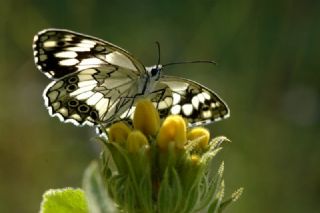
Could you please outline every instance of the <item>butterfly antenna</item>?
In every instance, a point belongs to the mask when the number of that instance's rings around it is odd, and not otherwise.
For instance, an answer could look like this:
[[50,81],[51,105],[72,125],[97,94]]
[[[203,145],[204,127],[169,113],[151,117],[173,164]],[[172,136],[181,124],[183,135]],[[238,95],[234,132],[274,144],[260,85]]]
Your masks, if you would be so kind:
[[160,64],[161,53],[160,49],[160,45],[159,41],[154,42],[156,43],[158,52],[158,56],[157,69]]
[[[187,61],[175,62],[169,63],[162,65],[162,67],[174,65],[183,64],[200,63],[208,63],[216,65],[217,63],[215,61],[205,60],[196,60],[192,61]],[[156,43],[158,51],[158,60],[156,68],[158,68],[160,64],[161,54],[161,50],[159,41],[154,42]]]
[[188,61],[176,62],[168,63],[161,66],[164,67],[173,65],[184,64],[200,63],[208,63],[216,65],[217,63],[215,61],[205,60],[195,60],[193,61]]

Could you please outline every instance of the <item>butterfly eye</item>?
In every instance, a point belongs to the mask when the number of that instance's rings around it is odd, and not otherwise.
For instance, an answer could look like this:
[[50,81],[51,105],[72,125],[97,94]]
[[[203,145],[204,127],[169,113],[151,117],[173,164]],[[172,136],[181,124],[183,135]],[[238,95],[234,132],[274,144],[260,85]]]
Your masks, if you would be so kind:
[[157,75],[158,71],[158,69],[157,68],[153,68],[151,71],[151,73],[152,77]]

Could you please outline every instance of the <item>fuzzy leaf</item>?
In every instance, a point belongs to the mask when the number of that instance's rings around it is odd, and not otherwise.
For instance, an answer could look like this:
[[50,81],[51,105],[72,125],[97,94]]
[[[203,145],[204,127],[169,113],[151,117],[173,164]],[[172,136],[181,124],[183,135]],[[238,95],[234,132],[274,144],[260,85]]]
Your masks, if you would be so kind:
[[107,192],[102,180],[98,166],[97,162],[92,162],[86,170],[84,176],[83,183],[83,187],[86,194],[90,213],[114,213],[118,212],[113,201]]
[[225,209],[225,207],[226,207],[230,204],[237,201],[240,197],[242,194],[244,189],[242,188],[240,188],[233,193],[232,194],[229,198],[222,202],[220,206],[219,212],[223,212],[221,211]]
[[142,204],[147,210],[148,208],[150,212],[152,208],[152,187],[150,178],[150,174],[148,173],[146,173],[141,179],[139,183],[139,190],[142,198]]
[[178,175],[175,169],[173,168],[167,168],[160,186],[158,198],[158,208],[159,208],[158,212],[162,213],[173,212],[180,212],[180,210],[176,208],[180,206],[182,195],[181,183]]
[[119,144],[115,143],[107,143],[106,147],[108,149],[114,163],[114,164],[119,172],[119,173],[123,174],[127,172],[129,168],[128,167],[128,159],[126,150],[122,148]]
[[209,180],[205,179],[203,179],[204,183],[203,181],[204,192],[205,193],[201,194],[200,201],[198,204],[196,211],[206,208],[216,202],[217,197],[219,197],[219,192],[221,189],[222,184],[223,180],[224,162],[222,162],[219,168],[217,173],[214,178],[211,178],[210,176]]
[[83,190],[79,189],[66,188],[64,189],[51,189],[46,192],[43,196],[43,200],[41,204],[41,208],[40,213],[68,213],[72,212],[83,213],[87,213],[89,212],[87,204]]
[[225,187],[224,182],[225,181],[222,181],[217,194],[217,198],[215,200],[210,206],[208,212],[213,213],[219,213],[220,211],[220,207],[224,194]]
[[199,196],[198,185],[196,182],[191,188],[190,186],[188,193],[185,203],[184,210],[183,212],[193,212],[192,209],[194,209]]

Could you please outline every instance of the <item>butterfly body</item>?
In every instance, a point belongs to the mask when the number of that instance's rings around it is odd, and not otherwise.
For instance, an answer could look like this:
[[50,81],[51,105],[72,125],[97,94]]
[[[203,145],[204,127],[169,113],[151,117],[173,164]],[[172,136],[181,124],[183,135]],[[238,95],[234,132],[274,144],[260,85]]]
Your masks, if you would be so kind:
[[157,65],[150,67],[144,67],[138,60],[125,50],[115,45],[97,38],[66,30],[56,29],[48,29],[38,33],[34,38],[33,46],[35,62],[39,70],[49,78],[53,80],[44,91],[43,96],[50,115],[57,116],[62,122],[70,122],[77,125],[92,125],[103,124],[107,126],[117,121],[132,118],[136,101],[140,98],[147,98],[151,100],[159,111],[161,118],[171,114],[180,114],[188,119],[191,126],[214,122],[229,116],[229,110],[226,104],[213,92],[209,89],[193,81],[177,77],[162,75],[162,65]]

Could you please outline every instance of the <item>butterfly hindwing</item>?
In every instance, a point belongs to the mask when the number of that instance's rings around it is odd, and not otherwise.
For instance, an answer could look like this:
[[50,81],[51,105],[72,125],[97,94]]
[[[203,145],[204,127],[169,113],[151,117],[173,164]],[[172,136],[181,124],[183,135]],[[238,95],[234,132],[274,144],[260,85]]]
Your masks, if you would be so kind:
[[57,79],[84,69],[111,65],[121,67],[127,69],[136,74],[139,75],[145,72],[144,66],[128,52],[117,46],[97,38],[66,30],[56,29],[47,29],[40,32],[34,37],[33,47],[35,62],[38,68],[51,79]]
[[172,102],[170,102],[168,96],[163,96],[158,104],[158,108],[160,115],[165,116],[169,114],[181,115],[188,120],[190,126],[195,126],[215,122],[225,118],[229,117],[230,112],[227,106],[219,96],[209,89],[193,81],[187,79],[170,76],[163,76],[160,80],[161,83],[167,85],[167,90],[171,90],[165,94],[172,94]]
[[133,115],[136,107],[135,106],[137,100],[138,102],[139,98],[146,98],[150,100],[158,111],[160,115],[160,117],[164,118],[165,117],[169,114],[173,99],[171,90],[167,85],[160,82],[158,82],[152,92],[148,94],[143,94],[139,95],[139,94],[135,96],[135,99],[131,106],[120,116],[120,119],[133,119]]
[[107,66],[105,67],[86,69],[53,82],[47,86],[47,88],[44,92],[45,103],[48,108],[51,115],[59,117],[63,122],[71,122],[77,125],[81,125],[86,124],[91,125],[95,125],[99,123],[107,123],[112,122],[117,118],[130,106],[131,106],[134,99],[135,92],[133,88],[136,88],[137,82],[130,73],[124,72],[125,70],[120,70],[116,67]]

